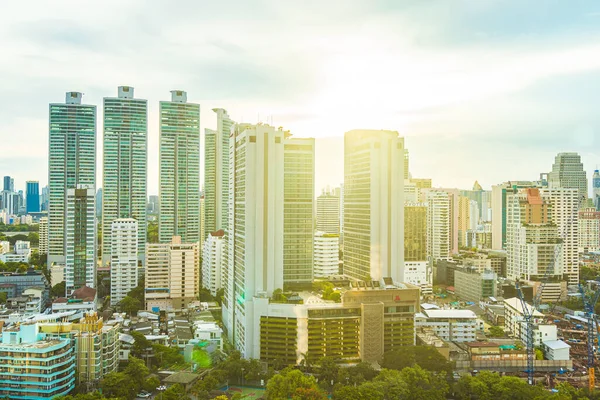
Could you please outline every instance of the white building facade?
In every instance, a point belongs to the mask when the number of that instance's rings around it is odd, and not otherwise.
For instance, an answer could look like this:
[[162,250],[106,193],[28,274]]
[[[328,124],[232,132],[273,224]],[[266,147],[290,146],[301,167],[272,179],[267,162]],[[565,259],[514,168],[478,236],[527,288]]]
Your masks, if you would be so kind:
[[318,231],[314,235],[314,278],[326,278],[330,276],[339,274],[339,234],[330,234]]
[[218,290],[219,290],[223,287],[225,267],[224,263],[225,259],[226,241],[223,229],[215,232],[209,233],[208,238],[204,241],[202,257],[202,284],[204,288],[208,289],[213,296],[216,296]]
[[111,305],[117,305],[127,294],[138,285],[138,236],[138,223],[134,218],[114,219],[111,224],[111,240],[110,263],[111,287]]

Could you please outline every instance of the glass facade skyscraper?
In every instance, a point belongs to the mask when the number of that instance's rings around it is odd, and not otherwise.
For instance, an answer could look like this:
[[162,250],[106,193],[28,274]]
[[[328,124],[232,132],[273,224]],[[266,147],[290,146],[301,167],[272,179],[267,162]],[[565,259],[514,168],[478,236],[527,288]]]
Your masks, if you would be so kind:
[[103,178],[102,199],[102,221],[103,227],[102,250],[102,261],[105,266],[111,261],[111,225],[115,219],[132,218],[138,221],[138,260],[143,262],[145,255],[146,231],[147,166],[147,100],[139,99],[134,99],[134,88],[122,85],[118,90],[118,98],[104,98]]
[[79,185],[90,185],[95,188],[96,164],[96,106],[82,104],[82,93],[76,92],[67,92],[65,103],[49,104],[49,192],[49,245],[48,266],[55,262],[63,264],[65,260],[65,236],[67,229],[66,225],[67,189],[74,189]]
[[200,154],[200,135],[199,130],[200,108],[199,104],[187,103],[187,92],[178,90],[172,90],[172,102],[160,101],[160,191],[159,242],[164,243],[170,243],[173,236],[181,236],[182,243],[194,243],[200,241],[200,206],[199,202],[200,192],[199,180]]
[[26,181],[26,213],[36,213],[40,212],[40,202],[39,185],[39,181]]

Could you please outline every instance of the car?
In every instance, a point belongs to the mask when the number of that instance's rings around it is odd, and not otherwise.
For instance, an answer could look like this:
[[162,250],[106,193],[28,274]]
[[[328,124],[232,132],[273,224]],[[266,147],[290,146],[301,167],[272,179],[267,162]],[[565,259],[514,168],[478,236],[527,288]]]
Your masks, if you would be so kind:
[[139,393],[138,393],[136,397],[139,398],[147,398],[151,397],[151,393],[143,392]]
[[158,387],[157,386],[157,390],[161,391],[165,391],[167,389],[166,386],[162,385]]

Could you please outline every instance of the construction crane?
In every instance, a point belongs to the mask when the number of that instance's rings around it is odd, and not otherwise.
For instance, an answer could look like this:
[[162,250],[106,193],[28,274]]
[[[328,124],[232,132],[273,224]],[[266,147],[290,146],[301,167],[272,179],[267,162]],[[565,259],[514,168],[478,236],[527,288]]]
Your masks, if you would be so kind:
[[577,214],[581,204],[585,200],[585,196],[580,196],[576,206],[574,208],[566,225],[566,229],[561,233],[561,243],[555,247],[553,256],[540,281],[540,284],[536,291],[531,307],[528,307],[523,294],[520,282],[518,280],[514,283],[517,294],[522,306],[523,317],[523,321],[525,325],[526,335],[526,354],[528,382],[530,385],[534,385],[534,373],[535,351],[533,333],[533,319],[534,314],[541,304],[542,294],[549,277],[554,270],[555,261],[560,256],[563,242]]
[[580,282],[579,288],[584,308],[585,317],[587,320],[587,359],[588,375],[589,379],[588,383],[589,391],[592,392],[595,387],[595,362],[594,345],[595,341],[598,336],[597,323],[598,325],[597,317],[595,313],[595,307],[600,297],[600,282],[597,281],[593,282],[589,282],[596,285],[596,290],[588,295],[585,291],[584,287]]

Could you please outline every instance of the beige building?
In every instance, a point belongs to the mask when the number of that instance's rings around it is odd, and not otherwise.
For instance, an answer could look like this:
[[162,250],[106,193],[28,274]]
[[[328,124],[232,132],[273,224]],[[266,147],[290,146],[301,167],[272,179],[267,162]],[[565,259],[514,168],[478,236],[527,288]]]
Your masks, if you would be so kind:
[[41,217],[39,223],[39,253],[40,255],[44,254],[48,255],[48,217]]
[[450,258],[452,254],[458,253],[458,202],[459,198],[457,189],[436,189],[427,189],[426,198],[428,207],[427,212],[427,254],[428,260],[434,261],[439,259],[446,260]]
[[578,249],[579,253],[600,251],[600,211],[596,211],[596,209],[592,207],[588,208],[585,208],[579,211],[578,228]]
[[171,243],[165,244],[147,244],[145,288],[146,309],[157,307],[161,309],[181,309],[185,307],[191,302],[197,300],[199,293],[199,247],[197,243],[187,244],[181,243],[181,237],[174,236]]

